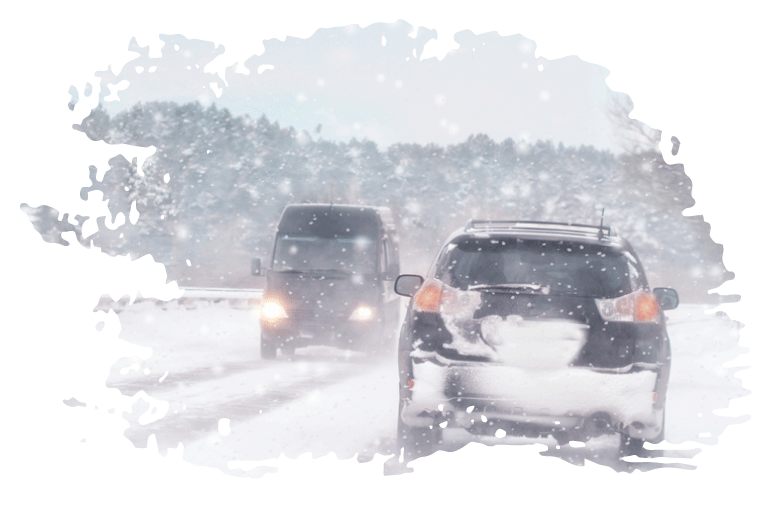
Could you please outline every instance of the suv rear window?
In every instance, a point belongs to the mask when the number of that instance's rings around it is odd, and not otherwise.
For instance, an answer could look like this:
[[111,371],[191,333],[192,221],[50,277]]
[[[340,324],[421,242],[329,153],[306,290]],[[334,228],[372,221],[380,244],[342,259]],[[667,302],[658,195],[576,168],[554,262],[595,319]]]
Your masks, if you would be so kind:
[[642,287],[639,271],[631,254],[620,249],[578,242],[527,240],[504,238],[467,239],[447,246],[437,264],[435,277],[450,286],[464,290],[476,285],[517,284],[533,284],[548,288],[548,294],[603,298],[609,298],[625,295]]

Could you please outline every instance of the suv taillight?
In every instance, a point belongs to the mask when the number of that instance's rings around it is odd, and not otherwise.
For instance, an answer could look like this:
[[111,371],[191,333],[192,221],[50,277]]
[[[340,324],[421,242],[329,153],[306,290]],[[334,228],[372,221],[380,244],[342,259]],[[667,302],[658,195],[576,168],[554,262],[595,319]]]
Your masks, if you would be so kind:
[[637,291],[624,296],[613,299],[595,299],[598,310],[603,320],[607,321],[616,322],[658,323],[660,319],[660,308],[656,300],[655,296],[644,291]]
[[419,289],[414,297],[414,310],[421,312],[438,313],[439,311],[442,294],[443,285],[440,281],[433,279],[427,279]]
[[468,314],[472,314],[480,304],[480,293],[473,291],[463,291],[449,286],[436,279],[429,278],[423,284],[414,297],[414,310],[418,312],[439,313],[447,314],[461,317]]

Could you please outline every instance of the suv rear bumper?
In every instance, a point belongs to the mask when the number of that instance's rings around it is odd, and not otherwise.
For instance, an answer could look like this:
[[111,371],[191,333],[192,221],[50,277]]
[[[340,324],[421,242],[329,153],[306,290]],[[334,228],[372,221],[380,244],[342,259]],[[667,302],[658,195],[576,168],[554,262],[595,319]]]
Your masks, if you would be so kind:
[[652,439],[662,430],[663,406],[654,402],[658,372],[650,369],[632,368],[623,373],[612,370],[599,370],[583,367],[568,367],[548,369],[519,368],[490,363],[466,362],[446,364],[432,360],[413,360],[413,387],[410,391],[410,398],[404,398],[400,416],[404,423],[413,427],[425,427],[443,424],[447,427],[463,428],[493,434],[499,427],[511,435],[540,435],[566,430],[597,433],[601,430],[626,432],[632,437]]

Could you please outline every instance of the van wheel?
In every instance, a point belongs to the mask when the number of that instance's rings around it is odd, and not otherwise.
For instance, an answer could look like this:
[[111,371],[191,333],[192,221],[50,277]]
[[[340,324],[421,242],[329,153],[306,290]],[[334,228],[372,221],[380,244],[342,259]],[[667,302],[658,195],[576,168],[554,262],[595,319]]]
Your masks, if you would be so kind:
[[277,348],[275,344],[268,339],[262,338],[260,344],[260,350],[261,358],[267,360],[271,360],[276,358]]
[[285,356],[290,358],[291,357],[295,354],[295,346],[289,343],[284,343],[280,348],[281,354]]

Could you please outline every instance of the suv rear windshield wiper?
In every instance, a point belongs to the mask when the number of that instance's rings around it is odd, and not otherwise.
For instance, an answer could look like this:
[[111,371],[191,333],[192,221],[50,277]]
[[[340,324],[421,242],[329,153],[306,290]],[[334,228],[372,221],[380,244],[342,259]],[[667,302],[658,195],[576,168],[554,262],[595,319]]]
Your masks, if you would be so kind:
[[352,275],[352,272],[347,270],[341,269],[325,268],[327,269],[290,269],[275,271],[281,273],[304,274],[335,274]]
[[548,295],[550,291],[550,287],[532,283],[502,283],[498,284],[484,284],[467,286],[469,291],[506,291],[510,292],[523,291],[527,291],[540,293]]

